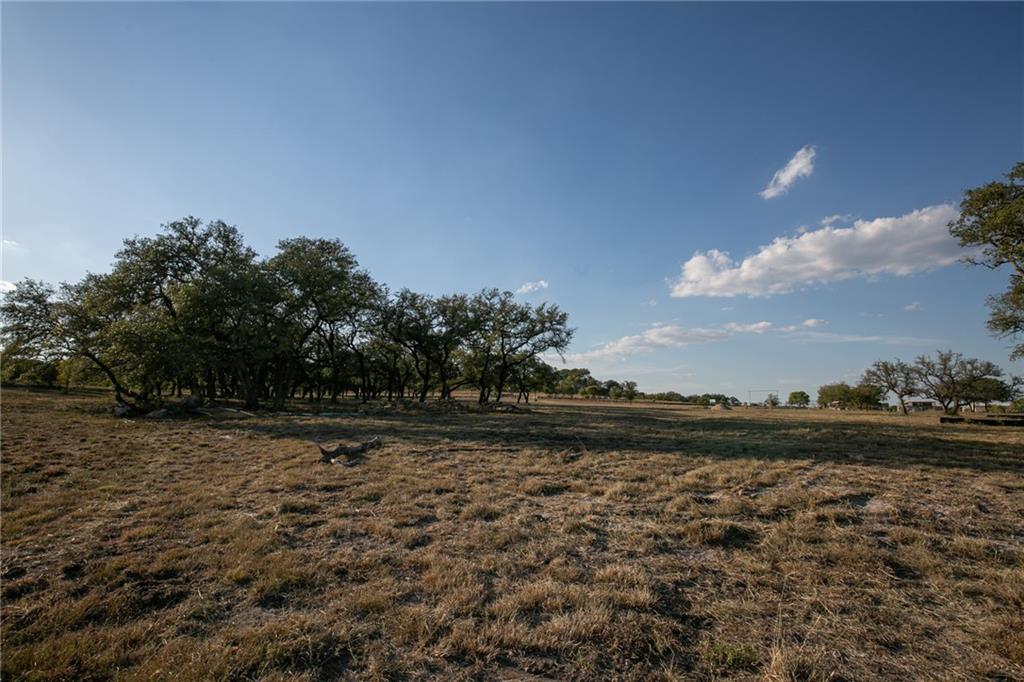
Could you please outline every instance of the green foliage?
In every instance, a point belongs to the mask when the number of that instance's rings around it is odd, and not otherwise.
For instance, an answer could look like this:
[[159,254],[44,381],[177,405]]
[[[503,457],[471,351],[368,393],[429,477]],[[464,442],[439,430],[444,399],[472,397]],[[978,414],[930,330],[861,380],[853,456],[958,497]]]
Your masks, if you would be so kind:
[[877,409],[881,407],[881,402],[884,396],[882,389],[871,385],[862,383],[852,387],[844,382],[824,385],[819,388],[817,402],[820,407],[826,407],[844,409]]
[[550,384],[550,371],[538,369],[537,358],[546,351],[564,352],[573,336],[567,314],[554,305],[517,303],[512,293],[489,288],[473,296],[458,294],[436,298],[406,290],[392,296],[359,267],[355,258],[339,240],[299,238],[280,241],[272,258],[260,259],[234,226],[190,217],[167,224],[159,236],[127,239],[117,254],[112,271],[57,288],[27,279],[5,296],[0,311],[4,323],[2,343],[23,364],[4,368],[10,376],[25,376],[24,362],[51,363],[50,383],[56,382],[58,362],[72,362],[64,376],[69,386],[81,372],[80,361],[88,361],[113,386],[117,400],[145,404],[165,389],[189,392],[207,399],[237,398],[251,408],[270,398],[277,409],[294,393],[318,399],[351,392],[364,399],[416,395],[423,401],[432,390],[447,398],[456,387],[477,385],[482,401],[499,398],[513,380],[521,390],[532,387],[543,373]]
[[821,385],[818,390],[817,403],[819,407],[842,407],[845,399],[850,394],[850,386],[844,382]]
[[597,380],[592,377],[588,369],[580,368],[558,370],[556,376],[555,394],[570,395],[580,394],[583,389],[598,384]]
[[[1024,335],[1024,162],[1018,162],[1006,176],[1007,182],[994,181],[965,192],[958,218],[949,225],[950,233],[959,240],[961,245],[974,251],[964,260],[994,269],[1009,264],[1013,269],[1007,291],[988,300],[992,311],[988,324],[989,329],[998,337],[1018,338]],[[1011,359],[1024,358],[1024,343],[1018,343],[1012,350]]]
[[810,396],[804,391],[794,391],[789,394],[787,401],[787,404],[791,406],[804,407],[808,406],[810,403]]
[[551,393],[555,389],[557,372],[554,368],[538,358],[531,358],[525,362],[518,364],[513,368],[511,377],[514,385],[518,391],[517,402],[524,399],[529,403],[529,397],[532,392],[540,392]]
[[1018,390],[1017,382],[1007,382],[995,377],[986,376],[977,378],[966,387],[964,398],[965,402],[976,403],[1007,402],[1016,397]]
[[751,645],[717,641],[709,641],[702,644],[701,651],[701,658],[714,668],[726,671],[732,671],[755,670],[760,660],[760,656],[757,649]]
[[77,356],[65,358],[59,361],[57,382],[59,386],[65,389],[84,386],[103,386],[106,382],[106,378],[93,363],[86,359]]
[[56,384],[58,377],[58,367],[56,362],[31,358],[18,357],[5,351],[0,357],[0,381],[5,384],[13,384],[52,387]]
[[[988,302],[991,309],[990,317],[987,326],[997,337],[1018,337],[1024,334],[1024,277],[1013,273],[1010,278],[1010,285],[1004,293],[990,297]],[[1019,343],[1011,349],[1010,360],[1018,360],[1024,358],[1024,343]]]

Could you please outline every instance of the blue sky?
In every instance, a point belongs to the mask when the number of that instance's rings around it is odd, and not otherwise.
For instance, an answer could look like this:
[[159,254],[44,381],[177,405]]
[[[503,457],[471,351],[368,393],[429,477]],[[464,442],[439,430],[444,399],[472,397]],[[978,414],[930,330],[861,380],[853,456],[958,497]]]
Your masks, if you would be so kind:
[[522,299],[558,302],[578,329],[569,364],[588,366],[601,378],[633,378],[646,390],[725,391],[746,399],[748,389],[809,390],[829,380],[852,380],[875,358],[905,357],[949,347],[1024,371],[1006,360],[1008,343],[987,336],[984,298],[1003,289],[1009,274],[951,263],[959,254],[942,232],[964,189],[998,177],[1024,157],[1024,4],[644,4],[2,4],[3,186],[3,279],[72,280],[107,267],[123,236],[154,233],[166,221],[191,214],[235,223],[259,251],[270,254],[277,239],[300,234],[341,238],[380,282],[437,294],[544,282]]

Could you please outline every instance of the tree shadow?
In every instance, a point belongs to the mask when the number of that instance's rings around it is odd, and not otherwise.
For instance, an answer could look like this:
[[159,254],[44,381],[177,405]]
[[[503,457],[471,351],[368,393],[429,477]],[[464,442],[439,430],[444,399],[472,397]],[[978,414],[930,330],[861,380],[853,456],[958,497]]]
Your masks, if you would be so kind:
[[339,412],[329,416],[284,416],[210,422],[214,428],[241,430],[276,438],[299,439],[322,443],[341,441],[355,442],[371,435],[380,435],[388,442],[401,441],[421,448],[455,443],[487,449],[498,447],[560,451],[585,451],[593,453],[643,452],[723,459],[804,460],[856,464],[869,464],[894,468],[935,467],[1024,473],[1024,438],[1014,432],[997,442],[964,436],[966,430],[986,427],[934,426],[897,420],[858,421],[838,415],[834,419],[764,416],[710,416],[705,411],[674,411],[654,408],[557,405],[541,407],[518,413],[463,413],[360,411]]

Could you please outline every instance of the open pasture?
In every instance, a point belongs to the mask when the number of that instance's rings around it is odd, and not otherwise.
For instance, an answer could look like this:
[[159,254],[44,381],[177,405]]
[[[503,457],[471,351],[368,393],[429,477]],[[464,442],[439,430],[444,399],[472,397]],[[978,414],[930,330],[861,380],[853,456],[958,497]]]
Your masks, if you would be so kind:
[[[544,402],[512,413],[323,404],[324,415],[119,420],[108,415],[105,395],[4,390],[2,420],[2,667],[6,680],[205,679],[719,679],[1024,679],[1024,430],[939,424],[935,414],[912,417],[808,411],[737,410],[722,412],[643,405]],[[321,464],[315,443],[356,443],[375,434],[384,442],[355,467]]]

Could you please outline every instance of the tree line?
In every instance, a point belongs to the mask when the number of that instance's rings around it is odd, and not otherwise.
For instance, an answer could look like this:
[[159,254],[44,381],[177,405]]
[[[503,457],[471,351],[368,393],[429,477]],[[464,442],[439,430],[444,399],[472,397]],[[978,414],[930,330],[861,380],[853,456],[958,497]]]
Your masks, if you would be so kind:
[[638,390],[636,381],[600,380],[593,376],[590,370],[585,368],[557,369],[549,366],[549,370],[537,372],[533,387],[539,392],[554,395],[633,400],[638,399],[708,405],[723,403],[733,405],[741,404],[737,398],[718,393],[708,393],[684,395],[675,391],[648,393]]
[[50,381],[100,375],[111,385],[117,402],[137,408],[169,393],[180,397],[185,390],[195,400],[240,399],[250,409],[267,402],[280,410],[289,397],[336,400],[349,394],[364,400],[382,398],[449,399],[455,390],[473,388],[481,403],[499,400],[510,391],[529,392],[550,368],[538,358],[542,353],[563,353],[574,335],[566,313],[554,305],[517,302],[511,292],[491,288],[472,294],[432,296],[404,289],[393,293],[372,278],[339,240],[299,237],[280,241],[273,257],[259,257],[233,225],[190,217],[164,225],[161,235],[126,239],[108,274],[89,274],[80,281],[55,286],[31,279],[20,281],[2,303],[4,374],[36,375]]
[[1008,402],[1020,397],[1024,381],[1020,377],[1006,376],[1001,368],[991,362],[967,357],[960,353],[949,350],[937,352],[935,356],[920,355],[912,363],[899,360],[878,360],[864,372],[858,384],[853,386],[841,382],[820,386],[818,393],[818,406],[863,409],[878,409],[887,395],[891,394],[896,398],[900,412],[906,415],[908,398],[919,397],[935,401],[948,413],[955,413],[965,406],[981,403],[987,405],[994,402]]

